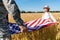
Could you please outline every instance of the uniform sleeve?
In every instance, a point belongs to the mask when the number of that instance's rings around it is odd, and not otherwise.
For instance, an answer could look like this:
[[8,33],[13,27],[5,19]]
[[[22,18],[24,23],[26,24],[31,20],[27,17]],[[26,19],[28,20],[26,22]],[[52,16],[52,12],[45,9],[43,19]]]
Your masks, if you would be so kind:
[[17,24],[21,26],[25,26],[23,25],[23,21],[20,16],[20,11],[17,5],[14,0],[3,0],[3,3],[8,12],[8,13],[12,14],[13,17]]

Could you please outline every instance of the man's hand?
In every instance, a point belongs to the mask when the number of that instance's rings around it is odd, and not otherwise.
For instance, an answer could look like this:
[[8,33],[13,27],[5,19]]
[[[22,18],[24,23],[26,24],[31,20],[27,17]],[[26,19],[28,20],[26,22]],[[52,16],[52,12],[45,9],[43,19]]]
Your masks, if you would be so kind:
[[27,31],[27,28],[23,26],[19,26],[21,30],[21,32],[23,32]]

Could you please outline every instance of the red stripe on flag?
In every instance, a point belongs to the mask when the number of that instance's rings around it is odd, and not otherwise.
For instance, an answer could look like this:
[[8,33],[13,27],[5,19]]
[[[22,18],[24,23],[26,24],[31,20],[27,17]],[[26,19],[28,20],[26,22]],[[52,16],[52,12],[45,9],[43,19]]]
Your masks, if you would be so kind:
[[43,24],[46,19],[44,19],[39,25]]
[[37,26],[39,26],[41,24],[44,19],[41,19]]
[[40,24],[41,18],[36,25],[34,26],[38,26],[39,22]]
[[43,24],[45,24],[49,22],[50,24],[52,21],[48,19],[47,18]]
[[39,19],[36,20],[32,23],[28,26],[31,26]]
[[31,27],[36,27],[36,26],[40,20],[39,18]]

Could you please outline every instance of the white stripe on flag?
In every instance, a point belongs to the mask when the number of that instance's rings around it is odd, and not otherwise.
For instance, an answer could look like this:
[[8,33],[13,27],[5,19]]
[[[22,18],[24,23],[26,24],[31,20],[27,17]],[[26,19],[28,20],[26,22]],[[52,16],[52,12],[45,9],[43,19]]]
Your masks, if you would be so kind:
[[40,19],[39,19],[32,25],[30,26],[33,27],[34,27],[39,23]]
[[53,22],[52,21],[48,19],[44,21],[46,22],[42,23],[45,24],[49,22]]
[[43,19],[41,19],[41,20],[38,25],[38,26],[42,24],[41,23],[45,20]]
[[36,22],[36,19],[30,22],[29,23],[27,26],[30,26],[35,20]]

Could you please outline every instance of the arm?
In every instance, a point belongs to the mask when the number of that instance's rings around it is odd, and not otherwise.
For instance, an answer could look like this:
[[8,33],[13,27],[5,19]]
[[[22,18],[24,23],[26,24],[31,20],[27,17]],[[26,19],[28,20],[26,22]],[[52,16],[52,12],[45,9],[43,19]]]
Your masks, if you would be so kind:
[[53,22],[57,22],[55,18],[53,17],[51,13],[50,14],[50,18],[51,18]]
[[11,13],[14,19],[19,26],[23,26],[23,21],[20,16],[20,12],[19,9],[14,0],[3,0],[3,3],[9,14],[10,13]]

